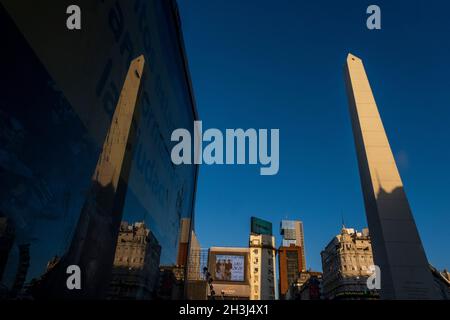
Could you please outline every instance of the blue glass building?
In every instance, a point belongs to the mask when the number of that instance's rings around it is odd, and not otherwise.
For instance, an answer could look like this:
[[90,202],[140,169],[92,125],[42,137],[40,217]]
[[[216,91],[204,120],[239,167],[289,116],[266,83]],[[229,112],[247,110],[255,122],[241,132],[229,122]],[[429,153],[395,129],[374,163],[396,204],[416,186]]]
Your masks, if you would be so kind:
[[[171,132],[177,128],[186,128],[192,132],[197,115],[184,48],[177,8],[175,1],[159,0],[86,0],[76,1],[82,11],[82,30],[67,30],[66,25],[66,9],[72,1],[28,1],[0,0],[0,27],[3,36],[0,57],[1,70],[0,87],[0,298],[47,298],[56,297],[107,298],[108,288],[104,282],[98,284],[96,295],[71,294],[65,287],[65,272],[55,272],[55,266],[66,257],[77,236],[77,228],[83,208],[91,196],[92,179],[130,63],[136,57],[144,55],[146,63],[138,99],[139,117],[133,119],[134,138],[129,145],[129,169],[126,176],[121,176],[119,195],[120,203],[115,209],[114,217],[104,216],[105,221],[113,221],[107,237],[103,237],[104,230],[89,230],[87,238],[95,242],[117,236],[122,221],[132,224],[144,222],[151,240],[151,248],[159,248],[156,261],[159,265],[170,266],[176,263],[180,222],[183,217],[193,220],[197,174],[197,166],[175,165],[171,162],[170,151],[172,147]],[[107,265],[112,264],[116,242],[106,241],[101,247],[107,248]],[[112,270],[105,270],[106,277]]]

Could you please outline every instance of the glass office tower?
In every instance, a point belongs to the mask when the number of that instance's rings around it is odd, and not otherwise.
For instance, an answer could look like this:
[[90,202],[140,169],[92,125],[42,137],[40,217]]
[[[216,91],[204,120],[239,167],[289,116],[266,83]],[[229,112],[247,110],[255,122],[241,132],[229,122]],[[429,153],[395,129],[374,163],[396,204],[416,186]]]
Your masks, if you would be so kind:
[[[66,10],[71,1],[32,1],[0,0],[0,27],[3,37],[0,55],[0,255],[0,298],[118,298],[110,289],[122,290],[119,296],[131,299],[144,299],[158,296],[159,267],[176,265],[181,218],[193,219],[197,172],[197,166],[176,166],[171,161],[171,132],[177,128],[192,130],[197,116],[175,0],[87,0],[77,1],[82,13],[82,30],[67,30],[66,25]],[[94,188],[95,174],[104,155],[104,145],[114,130],[113,116],[122,93],[131,62],[140,55],[146,60],[142,73],[135,73],[139,83],[138,97],[125,150],[124,161],[117,187],[109,198],[112,205],[109,211],[102,207],[104,194]],[[68,291],[66,284],[66,266],[81,260],[81,279],[87,279],[83,269],[106,265],[104,279],[116,278],[113,285],[104,280],[90,284],[97,291],[83,292],[89,284],[81,284],[83,289]],[[125,274],[122,279],[117,279],[119,266],[135,271],[133,275]],[[140,254],[136,255],[134,242],[140,244]]]

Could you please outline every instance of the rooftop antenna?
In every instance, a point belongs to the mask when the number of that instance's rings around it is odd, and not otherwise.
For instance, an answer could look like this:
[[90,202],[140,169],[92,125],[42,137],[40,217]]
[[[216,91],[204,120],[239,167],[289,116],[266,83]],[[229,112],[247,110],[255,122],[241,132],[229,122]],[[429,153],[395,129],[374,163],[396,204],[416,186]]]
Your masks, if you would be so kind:
[[342,228],[345,229],[345,227],[344,214],[342,210],[341,211],[341,216],[342,224]]

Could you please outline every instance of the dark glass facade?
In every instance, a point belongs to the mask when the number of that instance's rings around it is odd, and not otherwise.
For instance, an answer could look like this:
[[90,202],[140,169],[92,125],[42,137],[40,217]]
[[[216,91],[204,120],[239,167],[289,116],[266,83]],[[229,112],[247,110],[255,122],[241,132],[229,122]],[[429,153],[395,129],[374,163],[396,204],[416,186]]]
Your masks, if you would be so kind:
[[[105,248],[107,254],[99,252],[98,257],[107,257],[101,264],[109,266],[104,275],[111,278],[116,263],[123,267],[128,263],[134,271],[132,276],[124,275],[123,283],[132,278],[136,283],[123,286],[135,288],[128,293],[122,290],[120,296],[130,299],[158,297],[159,266],[175,266],[177,257],[180,222],[183,217],[193,220],[197,172],[197,166],[176,166],[171,161],[171,132],[177,128],[186,128],[192,132],[197,115],[185,57],[176,4],[168,0],[92,0],[76,1],[82,10],[82,30],[67,31],[65,12],[71,1],[35,1],[0,0],[0,27],[2,34],[0,93],[0,298],[49,298],[54,297],[115,298],[109,285],[99,282],[97,292],[88,294],[67,292],[65,281],[68,275],[59,269],[71,264],[68,252],[78,244],[74,241],[92,241],[93,248]],[[86,205],[98,200],[92,194],[93,177],[131,61],[141,55],[146,58],[136,109],[139,115],[132,119],[133,139],[127,147],[130,160],[126,177],[121,175],[113,215],[101,214],[103,208],[96,208],[102,221],[108,228],[94,229],[99,224],[91,223],[81,236],[80,218]],[[121,246],[121,250],[131,250],[114,256],[117,240],[122,237],[131,244]],[[121,279],[116,276],[113,287],[120,291]],[[86,266],[99,262],[84,256]]]

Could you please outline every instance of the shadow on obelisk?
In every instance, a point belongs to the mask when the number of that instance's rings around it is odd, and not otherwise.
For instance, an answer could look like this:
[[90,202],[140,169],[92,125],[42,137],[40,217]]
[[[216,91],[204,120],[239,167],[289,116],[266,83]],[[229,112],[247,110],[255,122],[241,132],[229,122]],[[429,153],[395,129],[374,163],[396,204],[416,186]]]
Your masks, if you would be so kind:
[[376,197],[377,215],[372,214],[368,215],[370,230],[375,264],[380,267],[381,275],[381,295],[383,299],[441,299],[434,285],[433,277],[419,233],[403,186],[399,186],[389,192],[380,187]]

